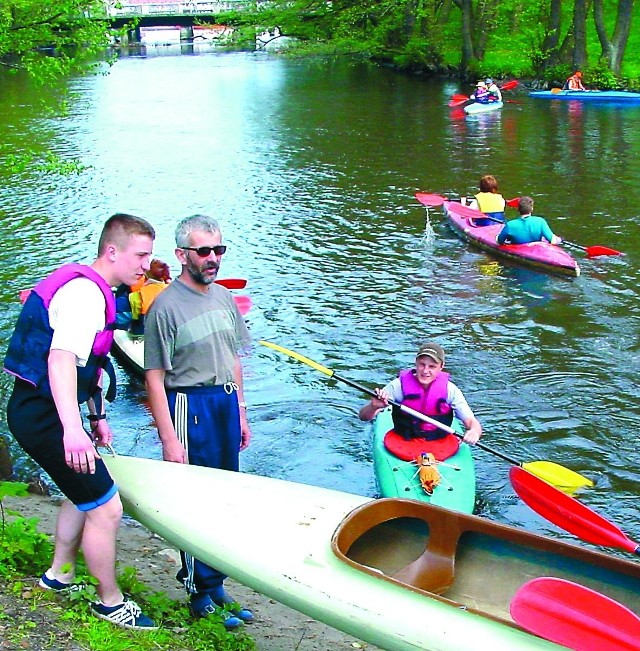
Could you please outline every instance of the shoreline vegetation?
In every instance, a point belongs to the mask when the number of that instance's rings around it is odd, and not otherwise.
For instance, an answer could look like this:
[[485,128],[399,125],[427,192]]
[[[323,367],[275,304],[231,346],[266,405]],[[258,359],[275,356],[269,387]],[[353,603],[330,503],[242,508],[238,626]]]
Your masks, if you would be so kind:
[[[224,26],[232,49],[256,50],[258,37],[267,32],[288,40],[287,56],[309,56],[352,57],[423,75],[445,75],[470,80],[488,77],[499,79],[533,79],[560,87],[575,70],[582,70],[586,87],[601,89],[640,88],[640,30],[633,30],[634,0],[620,0],[616,2],[573,0],[430,0],[358,0],[340,3],[310,3],[306,0],[271,0],[254,5],[239,1],[237,9],[198,18],[198,27]],[[123,28],[116,29],[100,0],[59,0],[53,5],[32,0],[7,0],[7,21],[0,26],[0,64],[8,70],[21,68],[42,84],[79,70],[101,71],[101,54],[110,50],[109,64],[115,61],[114,43],[126,41],[128,33],[139,26],[139,19],[133,17]]]
[[194,620],[188,612],[184,590],[174,578],[179,564],[178,553],[163,540],[133,520],[125,516],[118,535],[118,566],[121,584],[162,625],[158,631],[127,631],[91,616],[87,602],[96,594],[90,578],[81,571],[79,578],[87,583],[86,589],[67,596],[53,595],[37,587],[38,578],[49,564],[59,498],[41,495],[25,495],[25,484],[0,482],[0,505],[2,509],[2,526],[0,539],[0,651],[129,651],[133,648],[139,651],[346,651],[356,649],[375,651],[375,647],[368,645],[314,620],[229,579],[229,593],[254,611],[257,620],[238,632],[228,633],[218,619]]

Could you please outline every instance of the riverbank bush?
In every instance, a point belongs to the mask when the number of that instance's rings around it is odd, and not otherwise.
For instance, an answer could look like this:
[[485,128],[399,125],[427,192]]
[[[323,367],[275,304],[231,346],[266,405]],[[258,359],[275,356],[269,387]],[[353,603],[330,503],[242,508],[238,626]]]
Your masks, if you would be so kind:
[[163,593],[152,592],[138,577],[135,568],[125,567],[119,574],[119,581],[123,590],[132,596],[161,627],[156,631],[149,632],[124,630],[90,615],[89,602],[96,600],[95,581],[89,576],[81,563],[78,568],[78,579],[86,588],[66,596],[51,594],[36,587],[37,578],[48,565],[52,554],[52,543],[47,535],[38,531],[36,518],[25,518],[5,508],[4,497],[27,495],[27,484],[0,481],[0,636],[3,649],[66,649],[70,651],[129,651],[134,648],[138,651],[255,651],[255,642],[245,632],[230,633],[225,630],[221,618],[208,618],[193,621],[186,605],[170,599]]

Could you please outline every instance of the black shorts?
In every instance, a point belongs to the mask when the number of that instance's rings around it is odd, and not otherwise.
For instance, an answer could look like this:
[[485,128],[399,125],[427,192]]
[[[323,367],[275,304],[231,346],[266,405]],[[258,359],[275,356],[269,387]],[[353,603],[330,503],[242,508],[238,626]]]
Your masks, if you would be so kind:
[[102,459],[96,459],[96,469],[94,474],[76,472],[66,465],[63,441],[63,428],[53,401],[41,394],[31,385],[17,378],[7,408],[7,423],[11,432],[24,451],[45,470],[61,491],[80,511],[89,511],[108,502],[116,493],[117,489]]

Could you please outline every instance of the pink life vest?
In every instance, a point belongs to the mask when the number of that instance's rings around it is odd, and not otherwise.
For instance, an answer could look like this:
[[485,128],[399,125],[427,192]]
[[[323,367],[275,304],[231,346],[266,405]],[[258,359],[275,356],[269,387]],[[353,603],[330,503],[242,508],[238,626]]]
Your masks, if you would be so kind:
[[[401,372],[399,376],[403,394],[403,404],[451,427],[453,420],[453,410],[447,402],[448,386],[450,375],[445,372],[440,372],[426,390],[416,378],[414,369],[408,369]],[[446,436],[446,433],[435,426],[419,420],[419,430],[429,434],[429,438],[439,438]],[[441,433],[439,437],[435,432]]]

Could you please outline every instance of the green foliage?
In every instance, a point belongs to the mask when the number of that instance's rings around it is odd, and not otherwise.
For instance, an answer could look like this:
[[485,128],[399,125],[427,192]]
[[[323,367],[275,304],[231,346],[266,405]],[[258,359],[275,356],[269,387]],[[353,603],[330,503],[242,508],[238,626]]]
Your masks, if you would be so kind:
[[620,82],[610,69],[604,60],[600,60],[599,62],[583,70],[584,80],[585,87],[603,90],[613,90],[621,88]]
[[[37,531],[37,518],[23,518],[13,512],[7,513],[2,502],[3,497],[27,495],[26,484],[3,481],[0,485],[0,509],[2,520],[0,535],[0,576],[3,590],[27,605],[27,610],[46,610],[51,614],[46,617],[38,616],[38,622],[59,621],[55,626],[69,626],[74,642],[91,651],[129,651],[134,648],[139,651],[255,651],[255,642],[244,632],[232,634],[225,630],[221,617],[212,616],[205,619],[194,621],[184,603],[175,602],[162,593],[153,593],[138,577],[134,568],[124,568],[119,577],[120,586],[140,604],[145,612],[161,625],[158,631],[144,632],[127,630],[116,627],[91,615],[88,603],[97,600],[96,580],[87,575],[82,563],[78,568],[77,582],[85,586],[64,596],[33,589],[33,578],[26,582],[18,577],[39,575],[44,567],[48,567],[53,549],[48,535]],[[31,649],[34,629],[47,625],[14,616],[6,630],[12,644]]]
[[27,485],[22,483],[2,482],[0,486],[0,512],[1,518],[0,541],[0,576],[9,577],[15,574],[31,574],[36,566],[40,568],[48,563],[52,551],[52,547],[48,536],[37,531],[37,519],[33,518],[27,519],[19,517],[7,518],[13,513],[7,513],[2,502],[3,498],[9,496],[21,496],[27,493]]
[[82,67],[97,66],[97,56],[102,54],[111,41],[106,24],[97,18],[104,18],[104,5],[98,0],[57,0],[53,2],[42,2],[38,0],[3,0],[0,4],[0,62],[7,66],[24,68],[37,81],[44,84],[52,81]]
[[86,166],[76,160],[65,160],[58,155],[51,151],[47,151],[42,159],[36,165],[36,170],[49,174],[56,174],[64,176],[74,175],[78,175],[92,167]]

